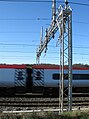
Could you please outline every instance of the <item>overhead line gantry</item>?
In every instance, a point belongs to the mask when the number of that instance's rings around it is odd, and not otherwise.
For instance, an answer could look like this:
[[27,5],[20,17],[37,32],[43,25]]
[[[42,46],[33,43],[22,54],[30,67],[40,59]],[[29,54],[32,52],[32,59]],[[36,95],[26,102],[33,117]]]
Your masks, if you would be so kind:
[[[70,111],[72,110],[72,10],[68,4],[68,2],[69,1],[65,0],[65,4],[63,7],[61,4],[56,12],[56,0],[52,0],[52,21],[50,25],[46,30],[46,34],[44,38],[44,41],[42,36],[41,38],[40,43],[40,44],[37,50],[37,61],[39,64],[41,53],[45,50],[46,53],[48,44],[52,38],[54,38],[57,31],[59,31],[59,34],[58,41],[60,45],[60,72],[59,89],[59,100],[60,112],[63,112],[64,110],[64,103],[63,105],[64,98],[63,96],[65,91],[65,87],[66,87],[66,91],[68,88],[68,106],[67,110]],[[68,85],[65,86],[64,84],[64,78],[65,80],[64,73],[65,72],[64,67],[66,64],[68,67]],[[42,32],[41,33],[42,35]]]

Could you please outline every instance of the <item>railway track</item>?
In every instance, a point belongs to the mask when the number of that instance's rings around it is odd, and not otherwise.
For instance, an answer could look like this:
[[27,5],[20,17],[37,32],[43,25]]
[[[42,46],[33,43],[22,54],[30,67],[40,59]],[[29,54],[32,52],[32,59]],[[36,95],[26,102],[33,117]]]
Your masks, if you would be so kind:
[[[3,95],[5,96],[1,95],[0,96],[1,98],[5,97],[8,98],[6,97],[10,98],[8,97],[14,98],[12,97],[22,98],[20,97],[24,98],[22,97],[31,98],[59,98],[59,95],[50,95],[52,94],[48,95],[44,95],[41,93],[38,94],[34,93],[30,93],[20,94],[18,93],[14,95]],[[89,93],[72,93],[72,97],[89,97]],[[64,97],[66,97],[66,94],[64,94]]]
[[[55,98],[49,97],[44,98],[40,96],[39,98],[39,96],[37,97],[33,96],[33,97],[26,96],[28,97],[22,96],[18,96],[14,97],[0,97],[0,110],[9,110],[7,109],[12,110],[16,110],[20,109],[18,110],[26,109],[24,110],[33,109],[37,109],[52,108],[59,108],[59,98]],[[81,96],[77,97],[76,96],[72,98],[72,106],[75,107],[81,107],[79,108],[84,107],[89,107],[89,97],[79,97]],[[67,98],[64,98],[64,106],[67,107]]]
[[50,107],[54,106],[57,106],[58,104],[58,99],[53,100],[55,99],[49,99],[45,98],[47,99],[33,98],[28,99],[30,98],[14,98],[16,99],[12,98],[12,99],[8,99],[4,100],[5,101],[0,100],[0,106],[5,106],[12,107],[10,106],[19,107],[44,107],[42,106],[47,107],[52,106]]
[[[0,106],[4,106],[13,107],[31,107],[29,108],[36,107],[36,108],[39,107],[37,108],[42,107],[58,107],[59,103],[57,102],[38,102],[40,103],[36,102],[23,102],[25,103],[21,102],[0,102]],[[78,102],[80,101],[75,101],[72,103],[72,107],[73,106],[77,107],[75,106],[82,106],[80,107],[85,106],[89,106],[89,101],[84,101]],[[64,102],[64,106],[68,106],[67,105],[66,103],[68,102]]]

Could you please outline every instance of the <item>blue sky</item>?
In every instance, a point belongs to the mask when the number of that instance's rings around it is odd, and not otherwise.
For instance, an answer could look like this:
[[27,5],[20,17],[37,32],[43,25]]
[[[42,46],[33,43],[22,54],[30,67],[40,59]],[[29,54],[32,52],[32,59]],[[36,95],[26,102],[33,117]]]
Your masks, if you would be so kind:
[[[52,3],[50,2],[16,2],[0,1],[0,63],[15,64],[23,64],[21,63],[31,64],[36,63],[36,50],[40,42],[40,31],[42,26],[43,26],[44,34],[45,36],[45,29],[50,26],[49,25],[51,22],[52,15],[52,11],[51,6],[52,8]],[[88,10],[89,12],[89,6],[85,6],[74,4],[69,4],[71,7],[73,11],[73,24],[72,22],[73,30],[72,28],[73,34],[73,64],[76,63],[78,63],[89,64],[89,19],[89,15]],[[41,63],[48,63],[59,64],[59,47],[56,47],[56,44],[58,36],[56,35],[55,39],[52,39],[49,44],[48,50],[45,57],[45,53],[43,51],[41,58]],[[69,0],[69,2],[77,2],[89,4],[89,1],[87,0]],[[59,7],[60,3],[57,3],[57,7]]]

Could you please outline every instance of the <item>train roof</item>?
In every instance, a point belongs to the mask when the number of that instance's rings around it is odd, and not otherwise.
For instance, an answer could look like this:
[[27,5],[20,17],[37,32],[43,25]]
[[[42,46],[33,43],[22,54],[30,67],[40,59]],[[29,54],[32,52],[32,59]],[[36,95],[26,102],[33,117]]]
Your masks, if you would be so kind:
[[[36,64],[31,67],[34,69],[60,69],[60,66],[58,65],[53,65],[49,64],[51,65],[47,64]],[[89,70],[89,66],[83,66],[85,65],[81,66],[75,66],[77,65],[73,66],[73,68],[71,69],[76,70]],[[68,66],[64,66],[65,71],[67,68],[68,70]]]
[[[49,64],[35,64],[31,65],[33,64],[29,65],[21,64],[22,65],[16,64],[0,64],[0,68],[9,68],[22,69],[30,68],[33,69],[60,69],[60,66],[59,65]],[[73,66],[73,70],[89,70],[89,66],[81,65],[76,65],[78,66],[74,65]],[[64,66],[65,71],[67,68],[68,70],[68,66]]]
[[26,67],[26,65],[22,64],[23,65],[12,64],[14,65],[8,64],[0,64],[0,68],[7,68],[20,69],[25,69]]

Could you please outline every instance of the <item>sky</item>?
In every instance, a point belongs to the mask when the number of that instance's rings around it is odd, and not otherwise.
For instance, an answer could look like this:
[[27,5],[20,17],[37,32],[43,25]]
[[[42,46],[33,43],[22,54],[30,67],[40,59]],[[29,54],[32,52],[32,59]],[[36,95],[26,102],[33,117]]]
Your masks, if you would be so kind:
[[[24,0],[15,0],[9,1],[7,0],[3,1],[4,0],[0,1],[0,63],[13,64],[35,64],[36,62],[36,51],[40,43],[40,35],[41,27],[43,27],[43,39],[45,35],[46,28],[48,28],[51,22],[52,16],[52,2],[36,2],[38,0],[35,0],[35,2],[18,2],[19,1],[26,1]],[[89,64],[89,12],[89,6],[85,5],[73,4],[71,2],[87,4],[89,5],[89,1],[87,0],[69,0],[70,3],[69,4],[72,9],[72,38],[73,44],[72,42],[73,48],[73,64],[77,64],[80,63],[85,64]],[[58,39],[58,33],[53,40],[52,38],[49,44],[47,52],[46,54],[43,52],[40,59],[40,63],[46,63],[55,64],[59,64],[60,60],[59,56],[60,54],[59,49],[60,51],[60,44],[57,48],[56,43]],[[59,7],[61,3],[57,2],[57,8]],[[65,1],[63,0],[62,0],[63,2]],[[27,0],[30,1],[32,0]],[[50,1],[52,0],[48,0]],[[61,0],[57,0],[59,1]]]

